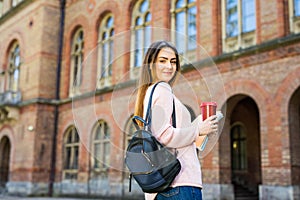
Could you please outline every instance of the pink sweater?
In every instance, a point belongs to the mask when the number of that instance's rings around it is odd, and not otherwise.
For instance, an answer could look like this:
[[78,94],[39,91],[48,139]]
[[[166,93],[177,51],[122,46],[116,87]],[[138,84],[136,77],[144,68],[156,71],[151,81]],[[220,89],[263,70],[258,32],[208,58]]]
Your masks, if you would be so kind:
[[[152,100],[152,122],[151,129],[153,134],[157,139],[159,141],[166,146],[172,148],[176,148],[178,152],[178,158],[182,167],[180,172],[173,182],[172,187],[181,186],[191,186],[202,187],[202,179],[200,162],[199,162],[196,151],[195,141],[199,133],[199,125],[201,121],[201,116],[198,116],[192,123],[190,114],[186,107],[173,95],[172,90],[169,84],[162,82],[164,83],[159,83],[154,92]],[[144,116],[145,116],[148,104],[150,93],[153,87],[153,85],[147,89],[144,101]],[[171,117],[173,109],[173,98],[175,99],[176,121],[176,129],[172,125]],[[145,193],[145,200],[153,200],[157,194],[151,194]]]

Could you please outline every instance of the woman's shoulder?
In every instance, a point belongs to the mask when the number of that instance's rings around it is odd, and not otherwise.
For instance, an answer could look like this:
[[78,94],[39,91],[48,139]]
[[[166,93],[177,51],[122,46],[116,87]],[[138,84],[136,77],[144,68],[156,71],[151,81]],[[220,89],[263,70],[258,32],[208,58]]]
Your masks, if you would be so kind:
[[[168,92],[172,92],[172,89],[169,83],[165,82],[159,82],[157,86],[156,87],[155,91]],[[151,91],[153,88],[155,84],[151,84],[153,85],[149,86],[148,91]]]

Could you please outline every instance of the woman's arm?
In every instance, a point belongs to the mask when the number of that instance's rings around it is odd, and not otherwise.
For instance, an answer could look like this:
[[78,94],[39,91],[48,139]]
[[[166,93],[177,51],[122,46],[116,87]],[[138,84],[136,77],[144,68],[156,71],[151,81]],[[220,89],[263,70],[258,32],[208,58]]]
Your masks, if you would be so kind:
[[[199,132],[200,125],[202,121],[201,116],[199,116],[187,127],[173,128],[171,118],[173,110],[173,94],[170,85],[166,83],[160,83],[156,88],[153,95],[152,114],[152,123],[151,128],[154,135],[160,142],[168,147],[173,148],[178,148],[186,146],[192,144],[196,139],[200,131]],[[176,116],[177,120],[180,117]],[[179,114],[182,112],[176,112]],[[144,103],[148,103],[147,101]]]

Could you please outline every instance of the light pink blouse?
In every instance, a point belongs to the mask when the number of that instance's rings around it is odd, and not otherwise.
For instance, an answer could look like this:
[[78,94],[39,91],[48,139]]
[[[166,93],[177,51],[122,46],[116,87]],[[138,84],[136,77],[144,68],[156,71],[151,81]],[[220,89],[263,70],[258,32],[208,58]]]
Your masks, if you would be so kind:
[[[201,167],[197,155],[195,141],[199,133],[199,126],[201,122],[201,116],[198,116],[192,123],[190,114],[186,107],[173,95],[171,87],[168,83],[162,82],[156,86],[152,99],[152,120],[151,129],[153,134],[157,139],[159,141],[166,146],[172,148],[176,148],[178,152],[178,158],[182,167],[180,172],[175,179],[171,186],[173,187],[182,186],[191,186],[202,187],[202,182]],[[147,109],[150,93],[153,87],[152,84],[147,91],[144,100],[144,118]],[[176,129],[172,125],[173,97],[175,101],[176,119]],[[157,194],[151,194],[145,193],[145,200],[153,200]]]

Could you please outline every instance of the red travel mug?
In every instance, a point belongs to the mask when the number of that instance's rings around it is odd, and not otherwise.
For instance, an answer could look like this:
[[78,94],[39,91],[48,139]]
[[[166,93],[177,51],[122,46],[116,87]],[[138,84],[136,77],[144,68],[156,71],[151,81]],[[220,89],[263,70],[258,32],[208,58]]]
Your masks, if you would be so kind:
[[[209,117],[209,116],[216,115],[216,113],[217,103],[215,102],[204,102],[200,105],[203,121]],[[205,147],[208,140],[208,139],[207,135],[204,140],[201,142],[200,140],[196,140],[196,146],[200,148],[198,149],[201,151],[203,151]]]
[[216,115],[216,113],[217,103],[215,102],[202,102],[200,106],[202,115],[203,117],[203,121],[210,116],[215,115]]

